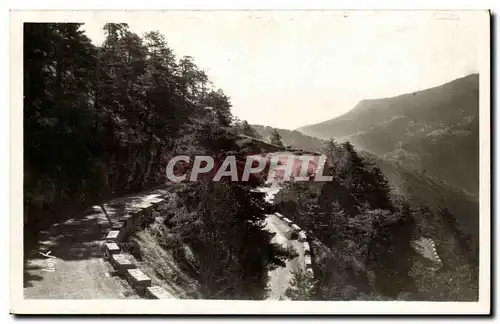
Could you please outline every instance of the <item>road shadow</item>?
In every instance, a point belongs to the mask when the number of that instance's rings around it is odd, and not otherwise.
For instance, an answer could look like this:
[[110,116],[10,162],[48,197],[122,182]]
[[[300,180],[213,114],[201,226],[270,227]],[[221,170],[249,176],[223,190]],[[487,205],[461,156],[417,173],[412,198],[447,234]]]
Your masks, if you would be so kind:
[[41,281],[43,278],[41,276],[30,273],[30,271],[35,271],[41,269],[41,267],[40,266],[32,265],[28,265],[27,261],[25,259],[24,263],[23,284],[23,288],[30,287],[34,287],[33,282],[36,281]]
[[148,201],[152,199],[158,199],[163,197],[167,194],[167,190],[156,190],[140,196],[131,196],[123,198],[117,199],[102,205],[106,213],[110,218],[114,222],[120,219],[124,215],[136,212],[145,207],[141,205]]
[[[141,209],[136,206],[151,198],[151,194],[159,197],[157,190],[140,195],[131,196],[113,200],[105,204],[92,206],[84,211],[77,212],[71,217],[58,223],[54,223],[49,229],[38,232],[36,238],[30,246],[25,245],[24,256],[23,282],[25,287],[33,286],[32,282],[42,280],[42,277],[33,273],[41,269],[41,267],[36,265],[30,264],[30,261],[34,261],[48,258],[40,253],[48,253],[59,260],[70,261],[84,260],[94,258],[100,258],[104,256],[104,252],[102,248],[102,243],[109,231],[111,225],[108,216],[114,221],[129,212]],[[165,194],[165,191],[158,191]]]
[[63,260],[77,260],[88,259],[94,257],[101,257],[103,254],[100,247],[102,241],[105,237],[109,228],[109,223],[105,215],[100,208],[93,208],[86,211],[82,216],[77,219],[73,218],[67,220],[63,223],[54,224],[50,229],[39,233],[38,238],[37,247],[29,252],[27,259],[46,259],[40,252],[45,253],[50,251],[50,255]]

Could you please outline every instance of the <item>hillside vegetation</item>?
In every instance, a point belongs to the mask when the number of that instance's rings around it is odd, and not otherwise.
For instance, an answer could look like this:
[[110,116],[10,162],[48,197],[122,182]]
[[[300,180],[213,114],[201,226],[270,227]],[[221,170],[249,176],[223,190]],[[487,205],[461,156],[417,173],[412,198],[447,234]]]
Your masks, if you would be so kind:
[[[130,31],[127,24],[108,23],[104,27],[106,38],[101,46],[93,45],[81,29],[81,24],[25,23],[24,28],[24,203],[26,237],[33,238],[43,229],[57,221],[58,215],[75,216],[77,208],[103,202],[111,197],[165,184],[165,166],[171,156],[197,154],[223,158],[232,154],[245,156],[247,148],[240,140],[228,96],[212,85],[206,74],[195,65],[191,57],[176,58],[162,34],[152,31],[142,37]],[[200,287],[197,296],[216,299],[261,299],[266,295],[267,273],[292,255],[271,242],[273,235],[264,229],[265,212],[268,208],[263,198],[253,191],[262,183],[257,177],[245,183],[226,181],[214,183],[211,175],[185,186],[178,203],[172,202],[171,209],[156,218],[156,223],[147,225],[140,239],[148,243],[140,255],[155,261],[157,276],[167,276],[167,256],[174,253],[179,261],[177,247],[187,242],[196,260],[189,282],[190,287]],[[174,233],[170,235],[171,223]]]
[[[429,176],[421,171],[402,166],[398,164],[389,162],[365,152],[365,157],[373,160],[386,176],[395,194],[402,196],[410,200],[416,205],[424,205],[435,210],[446,209],[456,216],[457,225],[460,231],[473,238],[474,243],[479,241],[479,203],[477,197],[455,187],[450,185],[443,181]],[[476,258],[478,255],[477,246],[471,246],[471,253],[473,250]]]
[[[461,231],[472,237],[477,241],[479,230],[479,205],[477,197],[461,189],[449,184],[437,177],[433,177],[428,173],[408,163],[404,163],[390,159],[386,156],[380,157],[357,148],[358,153],[366,160],[370,161],[379,168],[386,178],[393,193],[394,194],[405,198],[412,202],[413,206],[428,206],[434,210],[447,209],[456,215]],[[296,136],[301,132],[276,129],[282,136],[283,142],[293,148],[302,148],[308,151],[316,150],[321,151],[327,145],[327,141],[303,135]],[[256,125],[251,125],[263,139],[272,134],[273,128]],[[461,163],[461,154],[456,159],[456,163]],[[292,137],[299,139],[308,139],[306,140],[297,140],[289,139]],[[302,143],[302,145],[294,145],[298,142]],[[476,248],[471,249],[477,253]],[[450,141],[455,140],[450,137]]]
[[186,136],[210,140],[209,133],[224,132],[231,122],[230,104],[223,92],[212,87],[205,73],[197,68],[190,57],[176,58],[161,34],[154,32],[148,33],[142,38],[131,32],[126,24],[105,24],[106,38],[101,46],[94,46],[81,30],[79,24],[25,24],[24,68],[24,142],[25,206],[30,224],[41,219],[37,215],[44,210],[56,209],[61,205],[83,203],[106,198],[164,183],[164,166],[166,155],[187,143],[182,143]]
[[348,140],[357,147],[396,162],[424,171],[430,175],[477,195],[479,186],[479,125],[478,121],[479,109],[479,75],[473,74],[437,87],[390,98],[367,100],[363,100],[350,111],[342,116],[317,124],[302,127],[298,129],[305,134],[327,139]]
[[[310,184],[298,183],[288,183],[277,196],[278,209],[308,231],[312,247],[315,276],[314,289],[307,290],[307,294],[303,296],[294,295],[296,299],[343,300],[361,299],[368,300],[477,300],[478,289],[477,235],[468,235],[465,224],[450,211],[442,206],[433,195],[432,189],[441,186],[424,176],[420,179],[405,180],[413,174],[401,174],[398,182],[392,177],[393,183],[397,183],[398,187],[392,187],[375,160],[368,155],[357,153],[349,142],[338,144],[332,141],[325,150],[328,160],[329,169],[328,174],[334,177],[333,182]],[[436,242],[441,257],[445,265],[438,273],[432,272],[411,246],[411,241],[427,236]],[[302,276],[298,273],[294,284],[298,287],[304,285]]]
[[[265,215],[280,210],[307,232],[311,240],[315,279],[296,273],[289,294],[293,299],[346,300],[360,299],[477,300],[477,226],[473,196],[411,169],[361,153],[350,143],[325,142],[296,132],[255,127],[232,117],[229,97],[215,87],[191,57],[177,58],[160,32],[149,32],[141,36],[131,32],[127,24],[108,23],[104,26],[105,40],[101,45],[92,44],[78,24],[26,23],[24,27],[24,211],[26,237],[34,236],[63,217],[79,215],[75,210],[104,202],[109,198],[166,184],[165,165],[175,155],[207,155],[220,162],[229,155],[238,157],[239,174],[245,157],[263,149],[241,134],[270,141],[278,150],[287,145],[314,151],[323,149],[328,159],[328,173],[335,178],[329,183],[289,182],[276,197],[277,207],[270,206],[257,189],[263,185],[265,178],[256,176],[247,181],[232,181],[228,176],[218,183],[213,181],[215,170],[191,182],[172,187],[167,205],[136,233],[123,249],[144,264],[145,271],[153,278],[181,287],[176,294],[180,298],[239,299],[265,299],[267,294],[268,273],[295,256],[294,252],[272,243],[273,234],[265,230]],[[411,247],[411,241],[424,236],[437,241],[444,265],[438,274],[428,269]],[[421,105],[436,101],[430,117],[439,120],[450,115],[436,110],[443,103],[434,97],[433,101],[420,101]],[[472,115],[467,111],[454,121],[456,125]],[[365,126],[360,119],[352,130],[362,131]],[[455,103],[468,102],[468,97],[459,97]],[[448,136],[434,128],[435,136]],[[357,108],[360,115],[371,109]],[[393,118],[387,125],[403,119]]]

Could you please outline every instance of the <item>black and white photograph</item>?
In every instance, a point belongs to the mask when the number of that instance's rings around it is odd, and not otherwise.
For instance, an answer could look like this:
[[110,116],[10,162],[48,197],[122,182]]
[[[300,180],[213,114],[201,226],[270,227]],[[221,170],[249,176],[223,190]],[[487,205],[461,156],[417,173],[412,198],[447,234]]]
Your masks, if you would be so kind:
[[[19,11],[11,13],[12,88],[12,157],[12,193],[11,261],[11,307],[14,313],[152,313],[291,314],[490,313],[490,13],[486,10],[435,11],[431,10],[166,10],[162,11]],[[204,306],[168,306],[207,300]]]

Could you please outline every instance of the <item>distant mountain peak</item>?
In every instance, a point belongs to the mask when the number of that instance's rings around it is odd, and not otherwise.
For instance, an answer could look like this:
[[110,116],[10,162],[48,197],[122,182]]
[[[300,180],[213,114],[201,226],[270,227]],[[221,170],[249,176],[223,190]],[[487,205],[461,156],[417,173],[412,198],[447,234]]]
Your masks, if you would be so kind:
[[362,100],[353,109],[341,116],[320,123],[299,128],[304,134],[325,139],[333,138],[339,141],[348,140],[359,148],[381,156],[390,157],[410,166],[427,171],[434,176],[474,193],[478,192],[478,138],[479,128],[478,124],[479,102],[479,74],[475,73],[461,77],[436,87],[387,98]]

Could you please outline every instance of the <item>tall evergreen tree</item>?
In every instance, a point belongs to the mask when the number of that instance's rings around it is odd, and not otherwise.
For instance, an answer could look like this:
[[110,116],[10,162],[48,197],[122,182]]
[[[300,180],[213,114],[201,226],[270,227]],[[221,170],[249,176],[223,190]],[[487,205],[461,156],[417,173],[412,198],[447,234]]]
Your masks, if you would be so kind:
[[245,120],[242,121],[236,120],[234,124],[235,128],[235,131],[244,135],[255,138],[260,139],[262,139],[262,136]]
[[274,129],[272,133],[270,138],[270,142],[275,145],[282,147],[284,147],[281,136],[277,130],[278,129]]
[[316,282],[313,276],[302,270],[298,270],[300,271],[293,272],[292,277],[289,282],[290,286],[286,290],[284,294],[292,300],[316,300]]
[[367,203],[372,209],[387,209],[392,210],[393,208],[390,198],[390,188],[385,177],[378,167],[372,162],[362,158],[355,150],[350,142],[346,142],[341,145],[346,153],[346,161],[342,167],[339,176],[343,183],[354,195],[358,201]]

